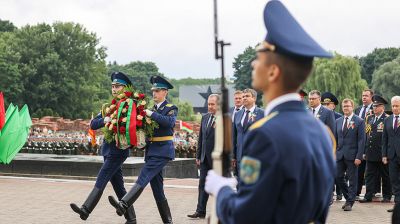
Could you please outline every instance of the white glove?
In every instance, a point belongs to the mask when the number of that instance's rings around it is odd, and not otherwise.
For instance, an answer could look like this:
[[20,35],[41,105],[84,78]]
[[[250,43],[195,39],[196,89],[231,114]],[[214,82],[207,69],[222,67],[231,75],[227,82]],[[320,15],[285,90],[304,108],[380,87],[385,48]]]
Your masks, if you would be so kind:
[[153,113],[153,111],[146,109],[145,111],[147,116],[150,117],[151,117],[151,116]]
[[235,188],[237,184],[237,180],[234,178],[229,178],[223,177],[217,174],[216,173],[214,170],[209,170],[206,178],[205,187],[205,191],[210,194],[214,195],[216,197],[221,188],[228,186],[234,189]]
[[106,117],[103,119],[104,123],[105,124],[110,122],[111,120],[111,118],[107,116],[108,117]]

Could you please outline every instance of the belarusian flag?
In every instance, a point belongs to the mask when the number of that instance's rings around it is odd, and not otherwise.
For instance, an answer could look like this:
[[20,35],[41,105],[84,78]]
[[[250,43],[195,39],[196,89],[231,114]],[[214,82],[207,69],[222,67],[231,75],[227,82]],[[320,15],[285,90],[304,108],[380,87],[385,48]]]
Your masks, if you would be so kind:
[[[88,135],[90,136],[91,140],[91,145],[94,147],[96,144],[96,138],[95,131],[89,127],[91,126],[89,125]],[[93,112],[92,115],[91,120],[93,120]]]
[[193,132],[193,128],[187,123],[181,120],[180,121],[180,129],[183,130],[187,131],[187,132],[191,133]]

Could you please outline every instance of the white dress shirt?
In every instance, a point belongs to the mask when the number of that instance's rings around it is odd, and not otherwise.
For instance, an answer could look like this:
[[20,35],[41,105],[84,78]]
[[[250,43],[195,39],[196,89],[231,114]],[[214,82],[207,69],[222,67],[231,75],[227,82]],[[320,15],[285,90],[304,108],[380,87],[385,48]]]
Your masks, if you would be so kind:
[[253,107],[249,108],[251,109],[244,108],[244,112],[241,120],[242,127],[245,119],[246,113],[248,111],[250,111],[248,117],[249,120],[252,114],[253,114],[256,107],[254,104]]
[[[343,119],[342,131],[344,128],[344,126],[346,122],[346,117],[345,114],[343,117],[344,121]],[[353,113],[349,116],[348,117],[347,122],[350,122],[351,121],[353,116],[354,116],[354,113]],[[348,127],[349,124],[350,123],[346,124]]]

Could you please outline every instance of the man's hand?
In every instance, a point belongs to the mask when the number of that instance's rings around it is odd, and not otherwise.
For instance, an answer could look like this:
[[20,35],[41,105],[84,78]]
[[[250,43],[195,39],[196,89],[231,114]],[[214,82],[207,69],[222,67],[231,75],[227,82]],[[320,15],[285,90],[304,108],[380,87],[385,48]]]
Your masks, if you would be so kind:
[[196,159],[196,165],[199,166],[200,166],[200,160],[198,159]]
[[361,164],[361,160],[357,159],[355,159],[354,163],[357,167],[358,166]]
[[148,117],[152,117],[151,116],[153,112],[153,111],[146,109],[145,112]]
[[210,194],[214,195],[216,197],[221,188],[228,186],[232,188],[234,188],[237,184],[237,180],[234,178],[229,178],[223,177],[217,174],[216,174],[214,170],[209,170],[206,178],[205,187],[205,191]]
[[231,164],[232,167],[235,168],[237,164],[237,160],[236,159],[232,159]]
[[383,157],[382,160],[383,164],[385,164],[385,166],[388,162],[387,157]]

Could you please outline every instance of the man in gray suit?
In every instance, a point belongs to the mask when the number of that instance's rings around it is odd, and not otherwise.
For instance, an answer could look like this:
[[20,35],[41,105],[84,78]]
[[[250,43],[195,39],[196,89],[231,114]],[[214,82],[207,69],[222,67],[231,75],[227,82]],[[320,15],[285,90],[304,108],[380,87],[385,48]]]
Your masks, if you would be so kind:
[[196,163],[200,168],[200,174],[198,190],[199,190],[198,197],[198,201],[197,208],[194,214],[186,215],[191,218],[205,218],[206,212],[206,207],[209,196],[204,190],[205,180],[208,171],[212,169],[212,159],[211,155],[214,148],[215,134],[215,116],[218,109],[219,108],[220,96],[216,94],[211,94],[208,98],[208,113],[204,115],[201,120],[200,133],[199,131],[198,147],[196,157]]
[[243,104],[244,108],[237,113],[234,120],[232,129],[233,137],[233,159],[232,164],[235,169],[235,174],[237,177],[239,172],[240,166],[240,162],[243,155],[244,154],[243,149],[244,137],[248,129],[255,121],[259,120],[264,117],[264,110],[256,106],[257,92],[252,89],[244,89],[243,92]]
[[[341,207],[346,211],[351,211],[356,197],[357,187],[358,170],[357,168],[361,163],[363,157],[365,146],[365,121],[353,113],[354,103],[351,99],[343,99],[342,106],[344,116],[336,120],[335,135],[337,143],[336,159],[337,167],[337,175],[336,180],[340,187],[347,202]],[[349,185],[344,181],[345,172],[349,179]]]
[[[391,100],[392,110],[393,114],[384,120],[384,126],[382,144],[382,162],[385,164],[389,163],[389,174],[392,187],[392,191],[395,197],[394,200],[396,204],[400,204],[400,96],[394,96]],[[388,212],[393,212],[393,209],[389,209]]]
[[333,134],[335,131],[335,116],[333,111],[325,107],[321,104],[321,94],[318,90],[313,90],[309,92],[309,99],[308,97],[309,103],[309,109],[313,116],[320,120],[324,124],[329,127]]

